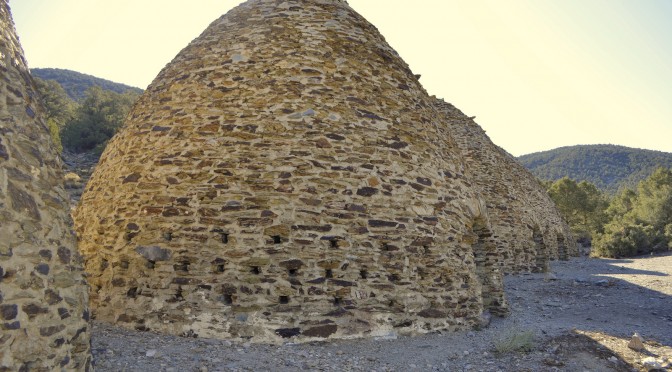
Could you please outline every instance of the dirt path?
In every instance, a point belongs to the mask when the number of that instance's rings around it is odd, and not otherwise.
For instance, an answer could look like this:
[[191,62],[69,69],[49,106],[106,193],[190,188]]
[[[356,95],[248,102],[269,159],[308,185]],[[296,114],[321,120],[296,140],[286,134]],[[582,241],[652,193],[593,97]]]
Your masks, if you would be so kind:
[[[506,287],[513,314],[506,318],[495,318],[485,330],[446,334],[433,334],[410,338],[391,335],[387,339],[342,341],[301,345],[287,344],[280,346],[239,344],[221,340],[191,339],[128,331],[100,323],[94,323],[93,348],[97,371],[257,371],[261,370],[288,371],[302,370],[333,371],[355,370],[368,371],[412,370],[425,371],[616,371],[648,370],[642,361],[655,362],[669,371],[672,360],[672,253],[653,257],[619,260],[577,258],[567,262],[553,262],[551,274],[529,274],[506,277]],[[509,335],[525,335],[526,331],[533,335],[532,351],[496,353],[495,345],[504,345],[499,341]],[[644,337],[646,350],[638,353],[626,347],[634,331]]]

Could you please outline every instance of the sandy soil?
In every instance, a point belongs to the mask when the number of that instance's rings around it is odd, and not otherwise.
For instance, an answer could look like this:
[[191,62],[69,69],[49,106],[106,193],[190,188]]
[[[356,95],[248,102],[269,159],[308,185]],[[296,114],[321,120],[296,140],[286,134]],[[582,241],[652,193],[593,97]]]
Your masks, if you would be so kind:
[[[661,255],[618,260],[578,258],[563,262],[553,262],[551,274],[512,275],[506,278],[506,289],[512,312],[508,318],[494,318],[488,328],[459,333],[431,334],[415,337],[390,337],[379,339],[341,341],[297,345],[289,343],[281,346],[245,344],[219,340],[184,338],[130,331],[99,322],[94,323],[92,345],[97,371],[281,371],[309,370],[320,371],[401,371],[607,371],[668,370],[672,370],[672,254]],[[498,353],[495,346],[502,346],[507,337],[525,334],[534,335],[525,343],[533,349],[527,352],[510,351]],[[645,350],[635,352],[626,346],[635,331],[644,339]]]

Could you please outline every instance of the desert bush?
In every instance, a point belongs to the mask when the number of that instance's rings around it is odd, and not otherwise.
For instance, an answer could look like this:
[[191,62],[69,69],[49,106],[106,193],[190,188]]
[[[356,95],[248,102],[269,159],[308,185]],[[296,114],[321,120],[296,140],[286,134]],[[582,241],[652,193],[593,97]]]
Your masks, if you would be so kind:
[[533,332],[529,330],[522,330],[515,328],[507,331],[494,341],[495,350],[500,354],[512,352],[527,352],[532,351],[535,347],[535,336]]
[[603,257],[617,258],[634,256],[652,252],[664,251],[668,249],[668,243],[669,239],[661,232],[650,225],[635,224],[622,226],[616,231],[601,235],[594,241],[593,248],[593,255]]

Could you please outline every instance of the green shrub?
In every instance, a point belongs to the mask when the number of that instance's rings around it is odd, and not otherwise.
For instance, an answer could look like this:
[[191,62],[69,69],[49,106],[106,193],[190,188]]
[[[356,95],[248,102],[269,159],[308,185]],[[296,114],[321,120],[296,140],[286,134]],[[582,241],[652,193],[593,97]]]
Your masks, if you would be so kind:
[[50,135],[58,153],[60,154],[62,152],[63,148],[61,140],[59,127],[57,123],[53,120],[52,119],[48,119],[47,121],[47,125],[50,132]]
[[664,233],[650,225],[634,224],[621,226],[618,230],[600,235],[594,242],[592,254],[595,256],[617,258],[634,256],[654,252],[669,250],[670,238]]
[[129,92],[122,94],[102,90],[100,87],[94,86],[87,90],[85,99],[77,108],[73,119],[66,123],[61,132],[61,136],[64,147],[76,153],[91,151],[101,153],[108,141],[122,125],[125,117],[138,97],[136,93]]
[[529,330],[510,329],[494,341],[494,346],[496,351],[501,354],[512,352],[528,352],[533,350],[535,346],[535,337],[533,332]]

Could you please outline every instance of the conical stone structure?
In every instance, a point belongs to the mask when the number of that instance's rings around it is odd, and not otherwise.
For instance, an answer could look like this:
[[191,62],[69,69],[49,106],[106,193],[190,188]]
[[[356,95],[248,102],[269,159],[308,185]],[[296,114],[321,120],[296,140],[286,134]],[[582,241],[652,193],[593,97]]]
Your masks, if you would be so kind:
[[0,328],[0,371],[29,371],[86,370],[90,367],[87,287],[83,277],[83,262],[77,251],[70,223],[68,199],[63,187],[63,178],[60,161],[42,117],[42,109],[37,100],[34,85],[15,31],[7,0],[1,0],[0,5]]
[[483,201],[470,185],[458,146],[442,134],[443,118],[410,70],[375,28],[341,0],[250,0],[221,17],[165,67],[137,103],[119,134],[108,145],[75,213],[75,223],[92,288],[91,302],[96,318],[133,328],[193,336],[271,341],[376,336],[391,332],[416,333],[469,327],[479,322],[483,310],[506,313],[498,255]]
[[507,272],[530,271],[547,272],[549,259],[566,259],[570,256],[578,256],[578,250],[568,226],[561,217],[555,205],[533,175],[504,150],[494,144],[478,124],[452,105],[438,98],[434,104],[444,116],[445,127],[460,148],[466,162],[469,176],[486,201],[498,254],[503,257],[504,267]]

